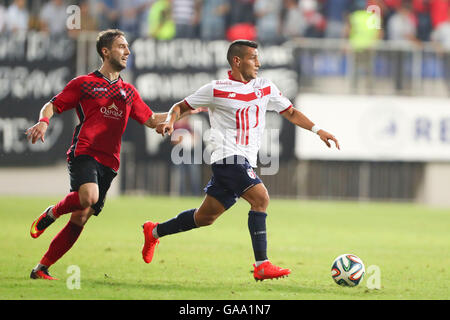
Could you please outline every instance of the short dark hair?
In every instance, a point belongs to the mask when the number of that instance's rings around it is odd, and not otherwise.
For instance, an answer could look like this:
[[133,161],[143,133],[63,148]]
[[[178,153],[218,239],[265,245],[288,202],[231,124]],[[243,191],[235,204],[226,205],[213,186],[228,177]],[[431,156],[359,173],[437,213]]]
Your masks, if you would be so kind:
[[227,55],[227,59],[230,66],[232,65],[232,61],[234,56],[237,56],[242,58],[244,54],[244,47],[247,47],[258,48],[258,44],[256,42],[248,40],[234,40],[230,45],[228,49]]
[[126,37],[123,31],[116,29],[109,29],[100,32],[97,37],[96,44],[96,49],[102,60],[104,60],[103,54],[102,52],[102,48],[107,47],[105,48],[111,49],[113,43],[117,37],[122,36]]

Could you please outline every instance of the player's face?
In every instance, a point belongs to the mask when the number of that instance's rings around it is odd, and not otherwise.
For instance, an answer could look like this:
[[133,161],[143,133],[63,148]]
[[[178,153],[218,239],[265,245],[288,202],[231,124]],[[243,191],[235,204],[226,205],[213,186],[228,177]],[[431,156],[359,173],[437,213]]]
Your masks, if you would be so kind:
[[244,55],[240,60],[238,66],[239,70],[243,77],[246,81],[249,81],[256,78],[260,67],[260,65],[258,57],[258,52],[257,48],[247,47],[246,53]]
[[129,51],[128,43],[123,36],[118,36],[114,41],[111,47],[111,50],[108,50],[109,55],[107,58],[112,67],[118,71],[125,69],[127,64],[127,60],[130,54],[130,49]]

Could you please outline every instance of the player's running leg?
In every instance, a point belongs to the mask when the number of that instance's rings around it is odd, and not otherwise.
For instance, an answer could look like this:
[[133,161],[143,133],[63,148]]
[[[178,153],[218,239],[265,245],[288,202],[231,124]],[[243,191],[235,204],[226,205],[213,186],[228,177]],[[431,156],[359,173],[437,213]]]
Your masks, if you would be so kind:
[[210,225],[226,210],[222,204],[212,196],[206,195],[206,196],[201,205],[198,209],[192,209],[182,212],[175,217],[165,222],[160,224],[149,221],[143,224],[144,244],[142,251],[142,257],[146,263],[150,263],[153,258],[155,247],[159,242],[159,238],[168,235],[186,231],[196,228]]
[[262,182],[256,185],[251,187],[241,195],[242,197],[250,203],[251,207],[248,217],[248,226],[251,238],[255,258],[254,271],[254,276],[255,280],[261,280],[278,278],[286,276],[292,272],[288,269],[284,269],[271,264],[267,256],[267,244],[266,221],[267,213],[266,213],[269,202],[269,196],[266,188]]
[[71,216],[70,220],[62,230],[53,238],[47,251],[35,268],[31,271],[30,278],[35,279],[57,280],[48,273],[48,268],[60,259],[66,252],[70,250],[80,236],[84,226],[90,217],[94,214],[95,210],[91,208],[87,208],[87,209],[75,211]]
[[30,230],[30,234],[32,238],[37,238],[58,218],[62,215],[71,212],[82,210],[87,208],[94,204],[98,201],[99,194],[98,185],[95,183],[85,183],[76,191],[71,192],[63,199],[55,205],[47,208],[32,224]]

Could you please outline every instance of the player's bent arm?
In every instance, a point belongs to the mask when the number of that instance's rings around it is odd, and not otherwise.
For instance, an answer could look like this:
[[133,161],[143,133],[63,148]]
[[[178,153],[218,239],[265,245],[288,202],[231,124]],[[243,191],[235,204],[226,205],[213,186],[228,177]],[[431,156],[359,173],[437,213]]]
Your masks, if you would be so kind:
[[316,128],[318,127],[300,111],[294,108],[290,108],[281,114],[285,117],[285,118],[292,123],[304,129],[312,131],[316,133],[325,144],[329,147],[331,147],[329,140],[335,141],[336,148],[340,150],[339,144],[337,140],[333,135],[326,131],[322,129]]
[[187,104],[184,100],[175,104],[169,111],[166,121],[167,121],[172,124],[174,123],[183,117],[184,117],[193,113],[194,113],[192,109]]
[[180,101],[172,106],[168,113],[166,118],[164,122],[158,124],[156,128],[156,131],[163,136],[166,132],[170,135],[173,131],[173,126],[176,121],[187,115],[194,113],[190,107],[184,101]]
[[27,135],[27,139],[31,141],[33,144],[40,139],[43,143],[45,140],[45,134],[49,125],[50,120],[54,114],[57,110],[56,106],[53,103],[49,102],[43,106],[40,111],[39,116],[39,121],[35,125],[30,128],[26,130],[25,134]]
[[181,101],[173,106],[169,111],[170,112],[163,113],[155,113],[143,124],[150,128],[156,128],[156,126],[164,122],[170,122],[170,113],[174,108],[175,106],[180,105],[179,108],[179,112],[175,111],[174,111],[176,116],[174,122],[186,116],[200,112],[205,111],[201,108],[193,110],[183,101]]

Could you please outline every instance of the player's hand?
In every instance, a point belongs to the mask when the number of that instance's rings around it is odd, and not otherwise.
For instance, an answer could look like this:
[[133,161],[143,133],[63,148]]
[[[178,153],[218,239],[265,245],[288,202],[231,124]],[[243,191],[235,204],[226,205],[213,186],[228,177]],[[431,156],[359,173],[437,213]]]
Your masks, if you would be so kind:
[[188,111],[189,115],[195,114],[203,112],[207,112],[208,110],[208,108],[203,107],[199,107],[201,108],[198,108]]
[[155,129],[157,133],[161,134],[164,137],[166,133],[170,136],[174,130],[173,125],[167,122],[163,122],[159,124],[158,124]]
[[331,144],[329,140],[335,141],[334,142],[335,144],[337,149],[340,150],[340,147],[337,139],[331,134],[326,131],[321,129],[317,133],[322,141],[330,148],[331,148]]
[[45,142],[45,134],[47,130],[48,126],[47,123],[43,122],[39,122],[32,127],[27,129],[25,133],[27,135],[27,139],[33,143],[31,144],[35,144],[37,140],[42,140],[40,141]]

